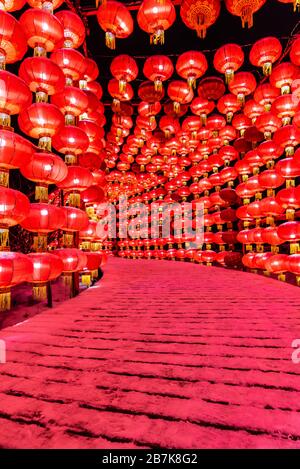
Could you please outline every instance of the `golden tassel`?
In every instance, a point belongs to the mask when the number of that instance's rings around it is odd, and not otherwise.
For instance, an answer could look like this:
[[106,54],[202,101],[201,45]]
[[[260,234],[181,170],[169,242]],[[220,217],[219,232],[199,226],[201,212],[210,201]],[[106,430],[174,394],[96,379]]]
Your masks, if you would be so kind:
[[286,188],[295,187],[295,180],[293,179],[287,179],[286,182]]
[[300,11],[300,0],[294,0],[293,4],[294,10],[294,12]]
[[48,200],[48,186],[37,185],[35,188],[35,200],[37,200],[40,202],[47,202]]
[[155,81],[154,79],[154,87],[155,91],[161,92],[163,88],[163,86],[162,81],[160,79],[156,79]]
[[272,245],[271,248],[271,252],[275,254],[278,254],[279,252],[279,247],[274,245]]
[[295,254],[299,253],[299,243],[290,243],[290,254]]
[[93,279],[97,279],[98,277],[98,270],[93,270],[92,272],[91,270],[92,277]]
[[69,204],[73,207],[80,208],[80,193],[76,192],[72,192],[69,196],[68,201],[69,199]]
[[241,14],[240,14],[242,22],[242,26],[244,29],[247,23],[248,25],[248,29],[252,27],[253,25],[253,13],[251,7],[248,6],[244,6],[246,7],[242,8]]
[[6,311],[10,310],[11,306],[11,293],[9,288],[1,288],[0,291],[0,311]]
[[242,93],[238,93],[237,97],[237,101],[243,106],[245,103],[245,95]]
[[0,229],[0,251],[4,251],[8,250],[9,246],[8,248],[9,234],[9,230],[5,228],[4,229]]
[[42,301],[47,299],[47,284],[36,284],[38,285],[33,285],[33,297],[35,300]]
[[175,101],[173,103],[173,108],[175,113],[178,114],[180,113],[180,103]]
[[113,50],[116,48],[115,37],[115,36],[111,31],[110,33],[109,31],[105,33],[105,42],[107,47]]
[[279,273],[277,279],[278,277],[278,280],[285,282],[286,280],[286,275],[283,273]]
[[37,91],[35,95],[36,103],[47,103],[48,101],[48,97],[47,93],[41,90],[39,91]]
[[263,64],[263,73],[266,77],[267,76],[271,75],[272,71],[272,62],[267,62]]
[[228,112],[226,115],[227,122],[229,125],[232,121],[233,116],[233,112]]
[[206,126],[207,122],[207,115],[205,114],[201,114],[200,119],[201,117],[201,122],[203,126]]
[[296,277],[296,282],[297,286],[300,286],[300,277],[298,274]]
[[10,128],[11,124],[11,120],[10,115],[9,115],[5,113],[0,113],[0,126],[4,128]]
[[125,80],[119,80],[119,91],[120,93],[124,93],[126,91],[126,87],[127,83]]
[[90,251],[91,246],[91,242],[87,240],[83,240],[80,245],[80,248],[81,250]]
[[63,245],[66,247],[73,247],[73,233],[65,232],[63,234]]
[[45,57],[46,55],[46,49],[45,51],[44,47],[40,46],[36,46],[34,49],[34,57]]
[[234,70],[230,69],[229,69],[225,71],[225,80],[226,84],[228,84],[233,80],[234,76]]
[[0,185],[6,187],[10,186],[9,185],[9,170],[5,168],[2,168],[0,172]]
[[150,43],[156,45],[158,44],[163,45],[164,43],[164,30],[162,29],[157,29],[150,37]]
[[63,281],[64,285],[70,288],[71,289],[73,284],[72,273],[73,272],[64,272],[62,276]]
[[196,78],[194,77],[188,77],[187,80],[188,86],[192,89],[196,89]]
[[51,137],[45,136],[39,138],[38,147],[43,150],[45,150],[49,152],[51,152]]
[[34,236],[34,239],[33,248],[35,252],[41,252],[46,251],[47,247],[47,235],[45,234],[39,234],[36,236]]
[[90,272],[86,272],[88,273],[83,273],[81,277],[82,284],[87,286],[89,288],[91,285],[91,276]]
[[293,146],[289,146],[285,148],[286,157],[287,156],[293,156],[294,154],[294,148]]
[[287,209],[286,212],[286,219],[290,221],[294,221],[295,210],[293,209]]
[[65,155],[65,163],[68,165],[76,165],[77,163],[77,157],[76,155],[68,154],[69,155]]
[[65,124],[68,125],[75,125],[75,116],[74,116],[71,114],[66,114],[65,117]]

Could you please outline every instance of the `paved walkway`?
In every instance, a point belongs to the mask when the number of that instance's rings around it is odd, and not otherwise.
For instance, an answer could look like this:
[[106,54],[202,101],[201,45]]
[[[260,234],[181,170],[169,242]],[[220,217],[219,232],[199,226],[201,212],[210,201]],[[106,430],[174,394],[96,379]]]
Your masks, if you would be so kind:
[[0,447],[21,448],[229,448],[300,448],[300,364],[294,364],[291,359],[293,339],[300,338],[300,289],[260,276],[216,268],[177,262],[110,259],[101,282],[78,297],[15,326],[1,331],[0,336],[7,344],[7,364],[0,364]]

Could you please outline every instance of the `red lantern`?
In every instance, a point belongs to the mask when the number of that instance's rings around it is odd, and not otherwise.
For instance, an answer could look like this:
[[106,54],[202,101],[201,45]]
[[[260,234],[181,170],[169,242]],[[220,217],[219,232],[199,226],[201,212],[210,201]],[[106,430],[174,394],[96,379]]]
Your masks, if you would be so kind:
[[27,50],[26,39],[22,28],[20,24],[13,16],[8,13],[4,11],[0,11],[0,69],[4,69],[6,63],[14,63],[22,59],[25,54]]
[[183,0],[181,5],[180,14],[183,21],[188,28],[196,30],[197,34],[200,38],[205,38],[208,27],[215,23],[220,13],[221,5],[219,0],[212,0],[208,2],[205,0]]
[[300,130],[293,125],[287,125],[277,130],[274,135],[273,138],[274,143],[285,149],[286,155],[290,156],[294,154],[294,149],[300,142]]
[[[192,113],[200,117],[201,119],[201,123],[206,126],[207,118],[208,114],[209,114],[214,110],[215,106],[214,102],[208,100],[201,97],[198,97],[194,98],[190,106]],[[203,138],[200,140],[208,140]]]
[[33,145],[28,141],[22,137],[15,133],[6,130],[0,129],[0,149],[1,147],[0,156],[0,185],[8,186],[9,182],[9,170],[12,169],[19,168],[24,165],[25,165],[30,161],[32,157],[34,152]]
[[60,257],[56,255],[49,253],[32,253],[27,255],[33,265],[33,270],[31,275],[28,280],[29,282],[33,284],[33,298],[37,300],[45,300],[47,297],[47,283],[55,279],[61,275],[63,268],[63,263]]
[[245,101],[245,97],[253,93],[256,87],[256,82],[255,78],[253,74],[249,72],[240,72],[235,75],[233,79],[229,84],[229,89],[233,94],[237,96],[239,102],[243,104]]
[[271,106],[274,101],[280,94],[280,93],[279,89],[273,86],[268,83],[264,83],[264,84],[259,85],[256,89],[254,93],[254,100],[265,108],[265,111],[269,111],[271,108]]
[[25,255],[17,252],[1,252],[0,255],[0,311],[5,311],[10,309],[11,303],[11,298],[10,287],[26,281],[29,279],[33,269],[32,263],[29,258]]
[[18,191],[1,186],[0,187],[0,198],[1,202],[0,207],[0,250],[7,249],[8,241],[8,231],[9,227],[19,224],[21,222],[28,216],[30,207],[29,200],[26,195]]
[[293,41],[292,46],[290,52],[290,57],[291,61],[294,65],[299,66],[300,64],[300,38],[297,38]]
[[119,91],[122,92],[126,89],[126,83],[135,80],[138,74],[138,68],[136,62],[133,58],[126,54],[117,56],[113,59],[111,63],[110,70],[114,78],[119,81]]
[[175,20],[176,16],[175,8],[171,0],[165,0],[162,2],[158,0],[143,0],[138,12],[137,17],[137,21],[140,28],[147,33],[150,34],[150,42],[154,44],[164,44],[164,33],[167,29],[171,27]]
[[264,75],[270,75],[272,71],[272,65],[280,58],[282,51],[282,47],[280,41],[275,37],[265,37],[255,42],[251,49],[249,57],[251,64],[258,67],[262,67]]
[[243,29],[247,24],[250,29],[253,25],[253,14],[259,10],[264,4],[267,0],[246,0],[242,1],[238,0],[225,0],[225,5],[228,11],[233,15],[241,17]]
[[51,103],[57,106],[61,112],[65,115],[65,120],[66,124],[75,124],[75,118],[86,111],[88,107],[89,101],[87,96],[85,92],[80,89],[76,87],[71,86],[67,86],[63,88],[62,87],[61,91],[55,94],[51,98]]
[[[70,207],[62,207],[61,209],[64,214],[65,218],[64,223],[61,229],[66,232],[78,232],[87,228],[89,221],[87,214],[84,211],[74,207]],[[73,243],[67,241],[69,240],[64,239],[64,243],[68,245]],[[71,241],[73,241],[73,237],[72,239]]]
[[156,91],[162,91],[162,82],[168,80],[172,75],[174,70],[172,62],[167,56],[161,55],[155,55],[147,58],[144,64],[143,73],[149,80],[154,82],[154,86]]
[[19,75],[27,84],[32,92],[36,93],[36,102],[46,102],[48,95],[52,95],[64,86],[64,76],[59,66],[49,59],[42,57],[33,57],[31,58],[26,58],[21,64],[19,71]]
[[64,33],[64,42],[63,46],[65,47],[77,49],[83,44],[85,37],[85,27],[83,22],[77,14],[72,11],[68,10],[61,10],[55,14],[56,18],[60,21],[63,27]]
[[59,133],[56,134],[53,139],[53,147],[59,152],[65,154],[65,162],[68,164],[76,164],[77,156],[83,153],[87,150],[89,145],[89,141],[88,137],[84,131],[79,127],[69,125],[62,127]]
[[83,79],[85,76],[87,65],[86,58],[79,52],[77,50],[65,48],[55,50],[51,55],[50,58],[60,67],[63,72],[65,76],[66,81],[66,85],[72,86],[73,81],[77,81]]
[[20,23],[26,37],[28,45],[32,48],[34,48],[34,55],[39,56],[46,55],[46,52],[51,52],[55,47],[63,38],[63,27],[61,23],[54,15],[43,9],[29,9],[24,12],[20,18]]
[[151,81],[147,81],[142,83],[139,87],[138,91],[138,95],[141,100],[151,104],[161,101],[164,97],[165,93],[163,89],[159,90],[160,91],[156,90],[154,85]]
[[74,207],[80,207],[80,192],[90,187],[93,183],[93,177],[91,173],[88,169],[78,166],[68,166],[68,173],[65,179],[57,184],[59,188],[65,191],[70,191],[69,200],[70,204]]
[[288,270],[292,273],[296,275],[297,284],[299,287],[300,281],[300,254],[295,254],[288,257]]
[[198,87],[197,91],[199,96],[205,99],[210,100],[217,101],[222,97],[225,92],[226,89],[224,83],[222,79],[217,77],[206,77],[201,80]]
[[48,200],[48,185],[62,181],[67,176],[67,167],[60,157],[51,153],[35,153],[32,160],[21,168],[21,172],[24,177],[37,183],[35,193],[35,199],[42,202]]
[[227,94],[223,96],[218,100],[217,108],[220,113],[226,115],[227,121],[229,123],[231,123],[234,114],[240,109],[241,105],[238,100],[236,95],[231,94]]
[[264,137],[267,141],[267,139],[271,139],[273,133],[277,131],[281,126],[281,121],[277,116],[270,112],[266,112],[268,113],[264,113],[257,117],[256,122],[255,120],[255,125],[258,130],[264,134]]
[[215,68],[218,72],[223,73],[225,76],[226,83],[230,83],[230,82],[234,77],[234,73],[243,65],[244,59],[244,53],[242,49],[238,44],[226,44],[222,46],[217,50],[215,54],[213,63]]
[[21,226],[28,231],[33,232],[37,234],[34,238],[34,244],[33,246],[35,251],[45,251],[47,247],[47,234],[51,232],[62,228],[62,227],[65,222],[65,215],[61,208],[57,207],[58,206],[42,203],[36,203],[30,205],[29,215],[21,222]]
[[187,80],[188,83],[191,88],[196,88],[196,80],[200,78],[204,75],[207,70],[208,66],[207,60],[204,54],[198,51],[187,51],[179,56],[176,63],[176,70],[179,76]]
[[299,75],[299,71],[297,67],[293,63],[287,62],[282,62],[275,67],[272,72],[270,76],[270,84],[275,87],[280,89],[282,94],[286,94],[290,93],[290,89],[293,81],[297,79]]
[[106,46],[111,49],[115,49],[115,38],[126,38],[132,33],[133,29],[133,21],[130,13],[126,6],[119,2],[115,1],[110,1],[106,3],[102,3],[97,13],[97,18],[100,26],[105,32]]
[[10,116],[12,115],[19,114],[24,109],[30,105],[32,101],[32,96],[30,91],[26,83],[15,75],[9,72],[1,70],[0,73],[0,124],[5,127],[10,127]]
[[64,123],[64,119],[63,116],[57,107],[51,104],[43,103],[35,103],[30,106],[19,114],[18,123],[21,130],[27,135],[33,138],[39,139],[39,147],[46,150],[51,151],[51,139],[55,134],[59,133]]

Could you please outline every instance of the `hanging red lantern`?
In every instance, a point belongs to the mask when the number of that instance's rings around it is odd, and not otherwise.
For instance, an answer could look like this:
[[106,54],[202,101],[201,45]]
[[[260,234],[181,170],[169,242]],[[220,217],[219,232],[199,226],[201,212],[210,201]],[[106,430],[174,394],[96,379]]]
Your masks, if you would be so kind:
[[5,186],[9,186],[9,170],[12,169],[19,168],[22,166],[27,164],[31,159],[33,155],[34,151],[33,145],[28,141],[19,135],[15,133],[2,129],[0,129],[0,149],[1,147],[0,156],[0,185]]
[[287,180],[287,186],[290,182],[290,184],[294,183],[293,179],[300,176],[300,160],[299,162],[295,156],[289,158],[285,158],[277,162],[275,166],[275,169],[278,175],[279,175]]
[[87,256],[87,261],[86,266],[83,272],[82,279],[82,283],[88,286],[89,287],[91,283],[91,278],[97,278],[98,274],[98,269],[100,268],[102,260],[102,253],[92,252],[85,252],[86,258]]
[[27,84],[32,92],[36,93],[36,102],[46,102],[49,95],[52,95],[64,86],[64,76],[58,65],[49,59],[42,57],[33,57],[31,58],[26,58],[21,64],[19,70],[19,75]]
[[299,66],[300,64],[300,39],[299,37],[295,39],[294,38],[290,52],[290,57],[291,61],[294,65]]
[[27,255],[31,261],[33,265],[33,270],[31,275],[29,276],[28,281],[33,284],[33,298],[37,300],[43,300],[47,299],[47,284],[61,275],[63,268],[63,263],[60,257],[56,255],[49,253],[31,253]]
[[60,157],[51,153],[35,153],[31,161],[21,167],[21,172],[24,177],[37,183],[35,191],[35,199],[43,202],[48,200],[48,185],[62,181],[67,176],[67,167]]
[[300,222],[294,221],[289,221],[278,226],[278,236],[285,241],[289,242],[290,244],[290,254],[294,254],[299,252],[300,228]]
[[137,17],[137,21],[140,28],[147,33],[150,34],[150,42],[154,44],[164,44],[164,34],[167,29],[171,27],[175,20],[176,16],[175,8],[171,0],[165,0],[162,2],[159,0],[143,0],[138,12]]
[[64,232],[63,237],[63,244],[68,247],[72,247],[73,243],[73,233],[78,232],[87,228],[89,221],[88,216],[86,212],[77,208],[73,207],[65,206],[67,207],[61,207],[61,209],[64,214],[65,218],[64,223],[61,228]]
[[293,187],[288,187],[290,188],[282,189],[277,193],[275,198],[278,203],[286,210],[286,217],[289,221],[294,219],[295,210],[299,208],[300,208],[300,199],[299,194],[295,188]]
[[255,78],[253,74],[249,72],[238,72],[229,84],[229,89],[233,94],[237,96],[238,101],[243,104],[245,101],[245,97],[253,93],[256,87],[256,82]]
[[271,112],[266,112],[268,113],[264,113],[257,117],[256,122],[255,120],[255,125],[258,130],[264,134],[264,137],[267,141],[267,139],[271,139],[273,133],[277,131],[281,126],[281,120],[275,115]]
[[42,9],[47,11],[51,13],[52,14],[54,10],[58,8],[62,5],[63,1],[64,0],[28,0],[28,4],[33,8]]
[[232,15],[239,16],[241,19],[243,29],[247,24],[250,29],[253,25],[253,17],[254,13],[258,11],[264,4],[267,0],[246,0],[242,1],[238,0],[225,0],[225,5],[227,9]]
[[266,165],[267,164],[272,164],[272,161],[278,158],[282,155],[282,150],[280,146],[273,141],[271,140],[262,143],[257,147],[257,151],[259,155]]
[[34,238],[34,243],[33,247],[36,252],[41,251],[45,251],[47,247],[47,234],[51,232],[56,230],[61,229],[65,221],[65,216],[61,208],[54,205],[43,203],[35,203],[30,205],[30,210],[28,216],[21,222],[21,226],[25,229],[36,234]]
[[229,123],[231,123],[234,114],[240,109],[241,105],[238,100],[236,95],[231,94],[227,94],[223,96],[218,100],[217,108],[220,113],[226,115],[227,121]]
[[27,135],[33,138],[39,139],[39,147],[46,150],[51,151],[51,138],[60,131],[64,123],[64,119],[63,116],[57,107],[51,104],[43,103],[35,103],[28,107],[19,114],[18,119],[18,123],[21,130],[23,132]]
[[22,28],[20,24],[13,16],[8,13],[4,11],[0,11],[0,69],[5,69],[6,63],[14,63],[22,59],[26,52],[27,48],[26,39]]
[[203,98],[209,100],[218,101],[224,94],[226,89],[224,83],[222,79],[217,77],[206,77],[201,80],[197,89],[198,95]]
[[165,94],[164,89],[158,90],[155,89],[155,84],[150,81],[146,81],[141,84],[138,89],[138,95],[141,100],[151,104],[158,102],[162,100]]
[[114,102],[116,103],[119,101],[128,101],[132,99],[134,94],[133,90],[130,84],[126,82],[122,92],[120,92],[119,87],[119,81],[115,79],[111,79],[108,84],[108,91],[110,95],[114,98]]
[[154,82],[154,86],[156,91],[162,91],[162,82],[168,80],[172,76],[174,69],[172,62],[167,56],[161,55],[155,55],[147,58],[144,64],[143,72],[146,78],[153,82]]
[[83,153],[88,149],[89,145],[89,141],[88,137],[85,132],[81,128],[76,126],[66,125],[60,129],[60,132],[56,134],[53,138],[53,147],[59,152],[65,154],[65,162],[68,164],[76,164],[77,156]]
[[297,111],[298,107],[298,101],[293,95],[289,94],[284,95],[280,96],[275,99],[272,105],[271,110],[276,116],[282,120],[283,125],[286,125],[290,124]]
[[186,82],[178,80],[176,80],[169,83],[167,91],[168,95],[173,102],[174,110],[176,112],[180,110],[180,105],[190,103],[193,98],[193,93],[189,86],[188,86]]
[[250,51],[249,59],[252,65],[263,68],[263,73],[267,76],[271,74],[272,70],[272,65],[280,58],[282,51],[282,47],[280,41],[275,37],[265,37],[255,42],[252,47]]
[[[207,120],[207,116],[214,110],[215,106],[214,102],[200,97],[197,97],[192,100],[190,107],[192,113],[200,117],[202,125],[206,125]],[[203,138],[202,137],[202,141],[207,139]]]
[[51,98],[51,103],[58,107],[58,108],[65,116],[65,120],[66,124],[75,125],[75,118],[83,113],[87,110],[89,102],[87,95],[84,91],[76,87],[71,86],[67,86],[63,88],[58,92],[54,94]]
[[263,83],[265,84],[259,84],[254,93],[254,100],[265,108],[265,111],[269,111],[271,108],[271,106],[274,101],[280,94],[280,93],[279,89],[273,86],[268,83]]
[[0,250],[7,250],[9,234],[8,231],[9,227],[19,224],[21,222],[28,216],[30,207],[29,200],[26,195],[16,190],[10,189],[6,187],[0,186],[0,198],[1,202],[0,207]]
[[61,48],[56,50],[52,53],[50,57],[52,61],[56,63],[61,69],[65,75],[66,85],[72,86],[73,82],[80,80],[84,78],[87,66],[86,58],[79,52],[77,50],[65,48]]
[[138,72],[138,68],[135,60],[131,56],[123,54],[125,55],[120,55],[115,57],[112,61],[110,66],[110,70],[114,78],[119,81],[119,90],[122,94],[126,87],[126,83],[130,82],[136,79]]
[[78,166],[68,166],[68,173],[65,179],[57,184],[59,188],[70,192],[69,196],[69,200],[70,204],[74,207],[80,207],[80,193],[89,187],[93,184],[93,177],[91,173],[88,169]]
[[55,14],[56,18],[60,21],[63,27],[64,33],[64,38],[63,47],[78,49],[83,43],[85,39],[85,27],[83,22],[81,18],[77,14],[70,10],[61,10]]
[[290,156],[294,154],[294,149],[300,142],[300,130],[293,125],[287,125],[277,130],[274,134],[273,139],[274,143],[285,149],[286,155]]
[[202,52],[196,51],[187,51],[179,56],[176,63],[176,70],[179,76],[187,80],[188,84],[191,88],[196,88],[196,80],[202,77],[206,72],[208,68],[207,60],[205,56]]
[[205,0],[183,0],[181,5],[180,14],[183,21],[188,28],[196,30],[197,34],[200,38],[205,38],[206,34],[208,28],[215,23],[220,13],[221,5],[220,0],[212,0],[208,2]]
[[103,3],[100,7],[97,12],[97,19],[100,26],[105,33],[106,46],[111,49],[115,49],[115,38],[126,38],[132,33],[133,29],[133,21],[130,13],[126,6],[119,2],[115,1],[110,1],[105,4]]
[[293,63],[287,62],[282,62],[275,67],[272,72],[270,76],[270,84],[275,87],[280,89],[282,94],[289,94],[293,81],[297,79],[299,75],[299,71],[297,67]]
[[216,70],[221,73],[225,75],[225,79],[226,83],[230,83],[230,82],[234,77],[234,73],[243,65],[244,59],[244,53],[242,49],[239,45],[230,43],[222,46],[217,50],[215,54],[213,63]]
[[13,286],[26,281],[29,279],[33,268],[32,263],[29,258],[25,255],[17,252],[1,252],[0,255],[0,311],[5,311],[10,309],[11,305],[11,297],[10,288]]
[[30,91],[26,83],[15,75],[9,72],[0,69],[0,125],[9,128],[10,126],[10,116],[12,115],[19,114],[24,109],[30,105],[32,101],[32,96]]
[[44,56],[47,52],[51,52],[55,47],[63,38],[63,27],[61,23],[54,15],[43,9],[39,9],[27,9],[22,15],[19,20],[26,37],[29,46],[34,49],[34,56]]
[[295,254],[288,257],[288,270],[292,273],[296,275],[296,279],[298,287],[300,284],[300,254]]

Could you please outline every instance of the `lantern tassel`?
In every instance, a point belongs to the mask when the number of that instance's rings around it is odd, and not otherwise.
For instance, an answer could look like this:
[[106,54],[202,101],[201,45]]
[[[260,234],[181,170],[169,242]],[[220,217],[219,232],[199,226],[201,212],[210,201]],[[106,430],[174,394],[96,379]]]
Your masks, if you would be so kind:
[[0,311],[6,311],[10,310],[11,306],[11,293],[9,289],[2,288],[4,289],[0,289]]
[[43,186],[38,185],[35,189],[35,200],[37,200],[41,202],[47,202],[48,200],[48,186]]
[[242,27],[245,28],[247,23],[248,26],[248,29],[252,27],[253,25],[253,12],[251,6],[246,6],[241,10],[241,14],[240,14],[242,22]]
[[300,0],[294,0],[294,5],[293,3],[294,8],[294,12],[300,11]]
[[165,41],[164,40],[164,30],[162,29],[157,29],[150,37],[150,43],[156,45],[158,44],[163,45]]
[[163,85],[161,80],[160,79],[156,79],[155,81],[154,79],[154,85],[155,91],[161,92],[163,88]]
[[107,47],[113,50],[116,48],[115,37],[115,35],[111,32],[107,31],[105,35],[105,42]]
[[0,172],[0,185],[6,187],[10,186],[9,185],[9,171],[4,169],[3,168]]
[[69,203],[72,207],[76,207],[79,208],[80,206],[80,193],[78,193],[74,192],[69,195]]
[[266,77],[267,76],[271,75],[272,71],[272,62],[267,62],[263,64],[263,73]]
[[234,76],[234,71],[233,69],[229,69],[225,71],[225,80],[226,84],[228,84],[233,80]]
[[91,285],[91,275],[89,271],[88,273],[86,273],[82,274],[81,280],[83,285],[85,285],[89,288]]
[[41,252],[46,251],[47,247],[47,235],[43,234],[39,234],[36,236],[34,236],[34,239],[33,248],[35,252]]
[[47,285],[45,284],[38,284],[33,286],[33,298],[38,301],[42,301],[47,299]]
[[97,279],[98,277],[98,270],[93,270],[92,272],[91,270],[92,277],[93,279]]
[[63,245],[66,247],[72,247],[73,245],[73,233],[64,232],[63,235]]
[[0,251],[4,251],[8,249],[9,231],[8,229],[0,229]]

